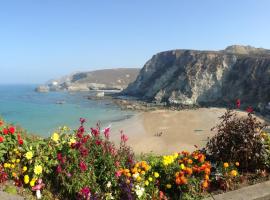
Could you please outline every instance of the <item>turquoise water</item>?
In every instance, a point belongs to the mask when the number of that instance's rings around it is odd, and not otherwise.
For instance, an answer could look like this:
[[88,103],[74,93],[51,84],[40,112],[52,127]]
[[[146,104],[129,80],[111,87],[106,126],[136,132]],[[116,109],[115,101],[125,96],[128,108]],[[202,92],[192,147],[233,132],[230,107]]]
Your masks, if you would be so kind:
[[[96,101],[87,99],[86,96],[94,93],[87,92],[79,92],[75,93],[61,92],[39,93],[34,91],[35,85],[0,85],[0,115],[7,121],[21,126],[29,131],[29,132],[43,136],[49,136],[57,127],[65,125],[75,129],[79,124],[79,118],[82,117],[87,119],[87,126],[92,127],[99,121],[105,126],[111,123],[111,122],[121,120],[130,117],[133,113],[129,111],[122,111],[108,100],[104,100]],[[56,104],[57,101],[64,101],[64,104]]]

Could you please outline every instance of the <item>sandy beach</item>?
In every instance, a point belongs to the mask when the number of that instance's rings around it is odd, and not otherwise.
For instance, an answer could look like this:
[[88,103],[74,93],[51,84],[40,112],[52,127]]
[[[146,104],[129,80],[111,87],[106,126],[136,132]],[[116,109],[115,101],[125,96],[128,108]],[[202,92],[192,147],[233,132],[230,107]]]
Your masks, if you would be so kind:
[[[137,154],[142,153],[147,153],[152,152],[158,154],[164,154],[186,150],[191,151],[195,149],[194,145],[197,145],[199,148],[204,146],[207,142],[207,138],[213,136],[215,132],[211,132],[211,128],[215,126],[219,121],[218,117],[219,117],[227,110],[220,108],[202,108],[194,110],[184,110],[180,111],[160,110],[140,113],[129,119],[112,124],[112,140],[116,141],[116,142],[120,140],[120,129],[129,137],[128,143],[134,150]],[[246,112],[237,112],[241,115],[246,115]],[[162,133],[161,137],[156,135]]]

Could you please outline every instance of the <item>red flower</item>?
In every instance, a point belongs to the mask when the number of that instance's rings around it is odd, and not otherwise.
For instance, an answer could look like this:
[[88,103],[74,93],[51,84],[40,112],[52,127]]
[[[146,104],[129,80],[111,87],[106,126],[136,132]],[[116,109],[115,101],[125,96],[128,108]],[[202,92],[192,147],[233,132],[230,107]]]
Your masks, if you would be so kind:
[[250,106],[248,106],[246,110],[248,113],[252,113],[254,111],[252,107]]
[[99,135],[99,130],[96,128],[97,129],[91,128],[91,132],[94,137],[100,136]]
[[240,99],[237,99],[236,102],[236,107],[239,109],[241,105],[241,103]]
[[18,140],[19,145],[23,145],[23,140],[21,139]]
[[0,136],[0,142],[1,144],[4,140],[4,138]]
[[80,118],[80,123],[83,124],[87,121],[83,118]]
[[57,173],[61,173],[62,171],[62,169],[60,165],[57,166],[57,171],[56,169]]
[[87,165],[82,161],[80,161],[79,166],[82,171],[86,171],[87,169]]
[[61,153],[57,153],[57,158],[60,162],[62,159],[62,154]]
[[9,132],[12,134],[14,134],[15,130],[15,127],[11,126],[10,128],[9,126]]
[[79,149],[82,156],[84,157],[88,155],[88,149],[87,149],[83,147],[82,147]]
[[102,141],[100,140],[96,140],[95,144],[96,142],[96,145],[101,145],[102,143]]
[[7,135],[8,133],[8,129],[4,128],[3,130],[3,134]]
[[105,138],[108,139],[109,139],[110,133],[110,128],[108,127],[109,128],[105,128],[104,133]]

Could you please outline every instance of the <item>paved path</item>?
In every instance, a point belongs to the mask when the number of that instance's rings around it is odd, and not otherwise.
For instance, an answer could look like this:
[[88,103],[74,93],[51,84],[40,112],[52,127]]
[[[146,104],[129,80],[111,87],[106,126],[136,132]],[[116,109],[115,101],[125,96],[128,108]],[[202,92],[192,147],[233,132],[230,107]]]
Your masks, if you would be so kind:
[[265,181],[267,182],[260,183],[250,186],[242,188],[238,190],[233,191],[217,195],[214,196],[214,198],[210,197],[204,200],[270,200],[270,181]]

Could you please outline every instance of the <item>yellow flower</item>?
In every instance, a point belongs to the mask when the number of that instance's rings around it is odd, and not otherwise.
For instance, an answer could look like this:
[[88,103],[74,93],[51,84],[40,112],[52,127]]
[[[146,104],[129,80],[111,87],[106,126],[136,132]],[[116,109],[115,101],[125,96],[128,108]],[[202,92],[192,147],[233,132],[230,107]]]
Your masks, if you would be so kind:
[[233,177],[237,176],[238,172],[236,170],[232,170],[230,173],[232,177],[233,175]]
[[147,179],[145,182],[146,187],[147,186],[149,185],[149,181]]
[[13,158],[11,162],[14,163],[15,163],[16,160],[14,159]]
[[40,165],[36,165],[34,168],[34,172],[37,176],[38,175],[42,173],[42,166]]
[[238,166],[240,165],[239,162],[235,162],[235,165]]
[[36,180],[34,179],[33,178],[30,182],[30,186],[32,187],[36,185],[35,184]]
[[180,165],[180,169],[185,170],[185,168],[186,168],[184,164],[183,163]]
[[166,188],[170,189],[172,187],[171,184],[167,184],[166,187]]
[[24,177],[24,183],[27,184],[29,183],[29,177],[30,176],[26,175]]
[[14,169],[15,167],[15,165],[13,164],[11,164],[11,168]]
[[11,164],[9,163],[7,163],[7,168],[10,168],[11,166]]
[[223,164],[224,168],[228,168],[229,166],[230,165],[226,162]]
[[20,159],[16,159],[16,163],[19,163],[20,161]]
[[28,160],[32,159],[33,155],[32,151],[28,151],[25,155],[25,156]]
[[69,146],[70,145],[77,142],[76,141],[74,138],[70,138],[69,142]]
[[139,175],[136,179],[138,182],[141,181],[141,177]]
[[8,168],[8,163],[4,163],[4,168]]
[[23,172],[27,171],[27,167],[25,165],[23,168]]
[[147,179],[151,182],[154,180],[152,179],[154,178],[150,177]]
[[155,179],[156,178],[160,177],[159,176],[159,173],[158,172],[154,172]]
[[51,139],[55,142],[57,142],[59,139],[59,134],[55,132],[54,134],[53,132],[53,136],[52,134]]

